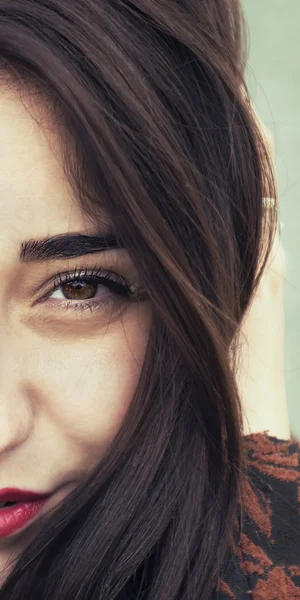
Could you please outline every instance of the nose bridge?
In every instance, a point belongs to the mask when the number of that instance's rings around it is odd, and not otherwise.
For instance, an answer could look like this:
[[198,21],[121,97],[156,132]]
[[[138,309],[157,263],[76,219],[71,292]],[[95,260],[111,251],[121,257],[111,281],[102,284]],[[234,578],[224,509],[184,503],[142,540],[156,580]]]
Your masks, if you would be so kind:
[[28,438],[32,424],[32,416],[30,402],[25,384],[24,371],[26,368],[26,354],[23,352],[23,361],[20,350],[10,336],[0,334],[0,454],[22,444]]

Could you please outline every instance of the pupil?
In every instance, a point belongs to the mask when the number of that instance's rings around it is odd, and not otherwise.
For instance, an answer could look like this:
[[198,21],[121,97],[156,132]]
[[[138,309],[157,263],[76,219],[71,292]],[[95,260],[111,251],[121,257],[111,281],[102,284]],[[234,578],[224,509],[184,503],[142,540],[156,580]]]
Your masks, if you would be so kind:
[[98,284],[93,282],[87,282],[78,280],[76,281],[67,283],[62,286],[63,291],[64,295],[67,299],[78,299],[80,300],[85,299],[89,299],[94,297],[97,291]]

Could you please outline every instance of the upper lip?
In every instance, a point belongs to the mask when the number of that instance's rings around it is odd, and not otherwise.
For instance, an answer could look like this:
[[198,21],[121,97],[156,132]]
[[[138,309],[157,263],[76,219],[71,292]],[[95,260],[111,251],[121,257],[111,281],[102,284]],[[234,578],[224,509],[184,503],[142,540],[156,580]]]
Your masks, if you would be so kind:
[[27,502],[40,500],[45,498],[49,496],[49,494],[40,494],[30,491],[21,490],[16,488],[4,488],[0,490],[0,503],[7,502]]

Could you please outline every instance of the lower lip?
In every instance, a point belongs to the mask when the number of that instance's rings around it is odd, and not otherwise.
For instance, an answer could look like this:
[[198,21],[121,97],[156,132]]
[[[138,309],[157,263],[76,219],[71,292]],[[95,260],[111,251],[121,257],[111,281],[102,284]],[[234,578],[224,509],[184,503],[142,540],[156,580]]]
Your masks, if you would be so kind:
[[21,529],[31,521],[33,520],[36,515],[40,512],[47,500],[47,498],[40,499],[42,500],[27,502],[19,502],[6,508],[0,508],[0,538],[4,538]]

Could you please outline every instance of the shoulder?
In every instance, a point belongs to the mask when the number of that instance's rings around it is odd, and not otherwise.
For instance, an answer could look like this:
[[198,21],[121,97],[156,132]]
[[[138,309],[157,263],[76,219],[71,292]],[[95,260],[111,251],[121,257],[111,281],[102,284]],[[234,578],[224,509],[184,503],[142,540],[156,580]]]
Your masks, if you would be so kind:
[[293,440],[282,440],[269,436],[266,432],[245,436],[246,470],[242,491],[242,507],[236,527],[233,551],[227,565],[216,597],[220,600],[239,600],[250,597],[256,600],[300,600],[300,442]]

